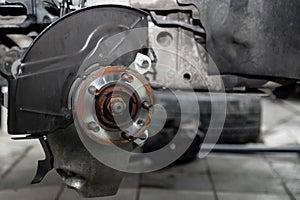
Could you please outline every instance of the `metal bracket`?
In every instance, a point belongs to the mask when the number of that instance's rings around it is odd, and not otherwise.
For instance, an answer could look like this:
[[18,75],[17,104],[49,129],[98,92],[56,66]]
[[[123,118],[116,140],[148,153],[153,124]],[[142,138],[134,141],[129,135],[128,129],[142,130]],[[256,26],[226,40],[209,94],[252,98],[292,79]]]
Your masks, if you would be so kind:
[[202,27],[198,26],[197,26],[180,21],[176,20],[165,20],[159,17],[154,11],[150,11],[150,15],[155,24],[160,25],[169,26],[180,27],[184,29],[185,29],[198,33],[202,35],[206,33],[204,29]]
[[46,136],[39,138],[39,140],[42,146],[45,153],[45,159],[43,160],[39,160],[38,162],[37,171],[35,176],[31,183],[31,184],[35,184],[39,183],[43,180],[47,173],[53,169],[53,160],[54,162],[53,156]]
[[19,26],[24,27],[26,27],[30,25],[35,23],[40,24],[49,23],[53,22],[56,18],[56,17],[50,14],[45,8],[42,1],[40,0],[6,0],[6,3],[13,4],[21,4],[26,8],[27,14],[27,19]]
[[144,74],[146,73],[151,69],[152,65],[151,59],[147,56],[143,54],[139,53],[137,53],[134,63],[134,66],[132,68],[136,70],[138,72],[143,75]]

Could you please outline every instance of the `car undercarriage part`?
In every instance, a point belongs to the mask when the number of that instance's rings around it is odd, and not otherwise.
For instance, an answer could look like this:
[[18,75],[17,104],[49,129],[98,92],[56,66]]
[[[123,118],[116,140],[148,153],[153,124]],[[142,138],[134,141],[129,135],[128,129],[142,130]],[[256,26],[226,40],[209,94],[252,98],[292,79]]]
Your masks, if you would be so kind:
[[178,27],[192,31],[200,35],[205,36],[205,30],[201,27],[200,27],[198,23],[198,25],[194,25],[184,22],[186,21],[174,20],[170,20],[162,19],[153,11],[151,11],[150,14],[155,24],[156,23],[157,25],[173,27],[179,28]]
[[127,67],[110,66],[102,69],[101,68],[92,72],[81,81],[75,81],[72,103],[73,113],[75,124],[77,130],[85,133],[95,141],[106,144],[112,143],[116,144],[133,141],[145,134],[146,128],[150,123],[153,103],[153,96],[151,90],[151,88],[143,76],[137,72]]
[[[23,139],[42,138],[41,142],[47,147],[47,138],[43,137],[60,129],[65,129],[76,121],[78,129],[83,128],[87,130],[87,134],[98,141],[106,143],[116,141],[130,145],[132,140],[142,137],[150,121],[151,107],[153,100],[151,89],[141,74],[137,72],[139,68],[139,62],[144,60],[139,56],[148,46],[148,26],[146,13],[134,9],[116,6],[102,6],[79,10],[64,17],[57,21],[45,30],[33,43],[28,49],[22,59],[21,64],[8,78],[9,85],[8,120],[8,130],[11,135],[17,135],[16,139]],[[52,168],[51,157],[51,149],[44,152],[49,156],[44,162],[40,161],[34,183],[41,181],[44,175]],[[82,93],[87,97],[82,99]],[[111,35],[113,39],[109,41]],[[44,49],[45,45],[49,47]]]
[[47,173],[53,169],[53,162],[54,160],[52,152],[51,152],[49,144],[45,135],[44,137],[40,138],[39,139],[40,142],[45,153],[45,159],[43,160],[39,160],[38,163],[36,174],[31,183],[32,184],[40,183],[43,179]]
[[[240,76],[280,81],[281,78],[300,80],[300,67],[299,69],[300,58],[299,54],[300,44],[299,36],[300,32],[300,26],[299,22],[300,18],[299,10],[300,2],[296,1],[279,0],[275,1],[238,0],[216,0],[212,1],[198,0],[176,0],[182,5],[195,5],[199,10],[201,21],[206,31],[206,43],[208,51],[217,65],[221,74],[235,74]],[[282,27],[284,31],[279,31],[278,27]]]
[[[0,45],[0,66],[3,66],[0,68],[2,76],[7,77],[11,76],[12,73],[11,70],[15,62],[20,59],[24,52],[25,51],[17,47],[7,48],[6,46],[2,45]],[[0,84],[2,86],[7,84],[4,83],[3,85],[2,81]]]
[[[9,91],[11,95],[9,99],[9,120],[8,129],[11,134],[24,134],[38,135],[50,133],[58,129],[68,127],[73,122],[72,112],[69,108],[68,104],[69,92],[73,84],[77,77],[78,71],[82,63],[88,55],[95,47],[98,41],[110,34],[113,35],[126,30],[130,30],[134,28],[140,28],[138,36],[136,35],[134,44],[140,48],[116,60],[111,61],[106,58],[98,58],[97,62],[102,66],[108,66],[116,63],[121,66],[129,66],[135,59],[136,52],[142,48],[147,46],[147,27],[147,22],[146,17],[142,17],[136,13],[144,13],[138,11],[117,7],[108,7],[90,8],[71,14],[67,18],[62,18],[52,25],[41,35],[35,41],[25,54],[21,62],[21,68],[15,76],[16,78],[10,77],[9,82]],[[113,48],[116,53],[118,49],[127,48],[130,39],[129,35],[122,44],[110,44],[115,46],[104,49],[102,56],[106,56]],[[104,16],[109,12],[109,8],[114,11],[115,16],[108,15],[115,18],[110,20],[110,24],[106,23]],[[91,20],[90,24],[83,23],[83,26],[80,30],[76,30],[75,26],[82,26],[80,21],[86,21]],[[65,36],[64,46],[61,46],[61,38]],[[33,101],[31,95],[40,97]],[[101,14],[97,13],[97,9],[101,9]],[[121,16],[125,16],[123,20],[119,20]],[[75,33],[68,37],[71,31]],[[82,17],[85,13],[88,16]],[[43,47],[47,45],[47,50]],[[91,63],[89,67],[96,63]],[[96,16],[98,20],[95,20]],[[41,84],[36,83],[41,82]]]
[[[217,22],[221,19],[231,21],[235,19],[252,19],[250,12],[249,17],[245,11],[238,12],[245,6],[248,6],[251,11],[255,12],[259,8],[264,8],[264,12],[266,16],[266,20],[254,18],[254,22],[263,24],[265,30],[269,30],[275,27],[280,27],[290,19],[296,20],[298,15],[293,12],[289,12],[291,16],[285,16],[273,23],[268,23],[267,17],[277,11],[273,4],[260,2],[261,5],[251,2],[248,4],[244,3],[240,3],[236,5],[220,0],[217,2],[207,2],[200,0],[168,0],[164,1],[128,0],[117,1],[111,0],[98,1],[90,0],[85,1],[66,1],[69,5],[73,5],[75,10],[85,6],[115,4],[119,4],[141,9],[147,10],[152,18],[150,21],[155,24],[150,30],[154,30],[160,27],[165,30],[159,35],[160,41],[174,42],[180,45],[189,47],[192,42],[195,46],[200,44],[196,40],[201,40],[218,66],[217,71],[209,66],[208,56],[203,53],[203,50],[199,50],[198,57],[202,59],[205,63],[199,61],[203,67],[208,70],[211,75],[219,72],[225,75],[225,88],[242,87],[257,87],[261,86],[268,80],[279,82],[285,85],[284,79],[290,79],[290,82],[295,82],[299,73],[297,67],[291,67],[298,64],[297,55],[297,48],[281,45],[285,47],[285,50],[280,50],[280,45],[269,45],[264,41],[279,42],[284,43],[291,36],[282,35],[277,39],[273,39],[278,32],[272,30],[271,34],[262,34],[254,32],[244,37],[232,33],[220,35],[215,35],[227,30],[241,28],[234,32],[239,34],[247,31],[249,27],[239,26],[235,22],[227,23],[229,26],[222,26],[220,30],[215,30],[218,26]],[[193,70],[186,70],[184,76],[194,82],[198,82],[196,89],[206,89],[199,82],[209,81],[208,86],[217,82],[216,86],[217,88],[219,83],[209,76],[205,76],[206,81],[198,81],[199,78],[193,76]],[[178,30],[183,33],[194,34],[195,41],[189,41],[174,35],[172,28]],[[283,2],[283,7],[281,7],[281,12],[290,8],[296,8],[293,2]],[[295,24],[286,31],[290,35],[299,32],[299,27]],[[31,29],[40,32],[40,28],[36,27],[24,29],[20,27],[16,29],[20,32],[29,33]],[[294,60],[291,64],[279,63],[286,59],[281,58],[292,56]],[[216,46],[232,39],[232,44],[227,44],[228,48],[219,48]],[[2,28],[1,33],[9,33],[14,32],[11,27]],[[268,38],[261,40],[264,42],[257,42],[255,35],[263,35]],[[30,0],[12,0],[21,3],[30,5]],[[235,52],[244,52],[244,55],[234,58]],[[216,52],[216,49],[233,49],[225,52]],[[162,86],[161,82],[165,82],[158,77],[156,83]],[[269,51],[265,50],[266,57],[259,49],[268,49],[273,48]],[[64,4],[65,1],[55,1],[55,5]],[[186,48],[182,48],[182,55],[190,56],[185,52]],[[233,38],[224,39],[224,35],[234,36]],[[231,60],[238,62],[234,66],[230,64]],[[214,10],[219,10],[218,15],[214,15]],[[169,43],[168,49],[175,46]],[[287,66],[284,71],[280,66]],[[279,57],[276,52],[282,52]],[[244,42],[239,38],[246,38]],[[160,57],[164,57],[161,52],[156,54],[162,54]],[[180,65],[180,62],[172,64]],[[247,20],[245,24],[250,24]],[[243,68],[242,65],[248,65]],[[162,43],[159,45],[167,45]],[[194,55],[189,57],[195,57]],[[259,66],[260,63],[264,63]]]
[[[108,0],[100,1],[88,0],[85,5],[90,6],[90,5],[121,4],[151,11],[152,20],[157,26],[165,28],[180,27],[186,30],[193,30],[193,34],[201,34],[200,40],[204,43],[209,54],[219,69],[215,71],[215,67],[210,67],[211,62],[207,63],[207,69],[210,75],[222,74],[220,75],[226,75],[227,88],[231,88],[236,85],[255,87],[261,86],[268,80],[277,82],[284,85],[286,79],[295,82],[300,79],[300,72],[297,66],[300,63],[298,54],[299,48],[299,43],[298,38],[293,35],[299,35],[300,29],[298,24],[290,21],[298,21],[300,15],[297,13],[298,2],[281,0],[279,2],[281,6],[277,7],[274,2],[265,2],[263,1],[258,3],[254,0],[233,1],[221,0],[215,1],[193,0],[168,0],[164,1],[130,0],[124,0],[120,1]],[[189,13],[191,18],[187,19],[181,15],[176,19],[171,13]],[[276,31],[278,27],[283,27],[291,22],[291,25],[284,33]],[[271,17],[279,14],[281,17],[275,20]],[[205,34],[198,30],[200,28],[205,29]],[[175,37],[172,33],[167,37]],[[189,73],[185,73],[187,77],[191,77]],[[227,78],[234,75],[233,80]],[[237,81],[235,77],[240,77]],[[263,18],[261,14],[256,13],[263,13]],[[289,42],[292,38],[293,42]]]
[[16,4],[23,5],[26,9],[27,18],[26,19],[21,25],[20,23],[20,27],[24,27],[28,26],[32,24],[48,24],[54,21],[54,20],[58,18],[56,17],[51,14],[45,9],[44,4],[42,0],[4,0],[9,4]]

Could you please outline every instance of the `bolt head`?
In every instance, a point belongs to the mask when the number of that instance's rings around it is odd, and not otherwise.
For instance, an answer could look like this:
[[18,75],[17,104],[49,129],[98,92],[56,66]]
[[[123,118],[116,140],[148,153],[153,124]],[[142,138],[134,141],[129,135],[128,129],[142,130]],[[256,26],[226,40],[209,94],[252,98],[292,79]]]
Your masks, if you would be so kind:
[[88,92],[92,95],[97,95],[97,91],[98,91],[95,86],[91,86],[88,88]]
[[91,123],[88,123],[87,127],[89,128],[87,129],[94,131],[95,132],[99,132],[100,130],[99,125],[98,127],[97,123],[93,122],[89,122]]
[[137,124],[141,126],[144,126],[144,122],[142,120],[138,120]]
[[109,104],[108,105],[108,110],[110,110],[113,116],[114,115],[118,115],[122,114],[126,110],[127,106],[123,98],[119,97],[112,97]]
[[123,73],[121,76],[121,79],[126,82],[130,82],[129,83],[133,82],[134,78],[134,77],[127,73]]
[[152,106],[152,105],[148,103],[150,102],[145,101],[142,103],[142,107],[145,109],[150,110],[150,109]]

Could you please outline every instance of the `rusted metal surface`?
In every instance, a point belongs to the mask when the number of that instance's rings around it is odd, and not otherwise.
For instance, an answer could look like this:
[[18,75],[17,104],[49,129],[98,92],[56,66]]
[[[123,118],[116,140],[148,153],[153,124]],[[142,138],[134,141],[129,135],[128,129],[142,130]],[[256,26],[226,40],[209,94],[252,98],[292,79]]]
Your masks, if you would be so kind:
[[[137,72],[127,67],[119,66],[108,66],[92,73],[83,79],[81,84],[77,90],[78,94],[75,101],[76,114],[81,128],[88,127],[89,131],[86,132],[89,137],[95,141],[106,145],[127,143],[139,137],[147,128],[151,121],[152,112],[151,108],[154,103],[151,87],[143,76]],[[99,88],[92,86],[92,83],[99,82],[98,80],[107,78],[107,76],[111,76],[116,79],[111,80],[104,84]],[[92,122],[84,123],[87,118],[87,113],[89,109],[94,110],[94,114],[92,110],[92,115],[96,116]],[[87,93],[93,97],[93,105],[87,105],[85,101]],[[114,111],[113,104],[118,104],[124,107],[119,113]],[[132,130],[132,126],[135,126],[137,132],[127,132],[127,130]],[[129,84],[137,84],[133,81],[137,81],[139,87],[135,88],[135,86]],[[140,93],[141,87],[146,93]],[[102,137],[105,132],[106,137]],[[101,132],[99,134],[95,132]]]
[[[136,93],[133,89],[128,87],[124,85],[111,85],[99,92],[99,94],[95,98],[96,114],[98,119],[101,124],[101,126],[107,130],[116,131],[114,130],[119,130],[119,126],[126,127],[130,126],[131,120],[135,118],[137,114],[139,107],[140,102]],[[123,111],[119,113],[113,112],[113,104],[119,103],[118,102],[122,103],[128,109],[123,109]],[[119,124],[117,125],[114,118],[118,118]],[[125,111],[130,111],[128,112]]]

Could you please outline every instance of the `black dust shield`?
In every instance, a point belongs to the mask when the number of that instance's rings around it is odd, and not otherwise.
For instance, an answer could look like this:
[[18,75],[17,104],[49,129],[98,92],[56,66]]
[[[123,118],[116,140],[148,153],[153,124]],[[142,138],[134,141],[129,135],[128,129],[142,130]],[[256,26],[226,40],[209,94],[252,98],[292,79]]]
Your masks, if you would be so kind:
[[[150,109],[153,99],[150,87],[141,75],[137,74],[129,69],[129,65],[133,63],[137,54],[148,50],[148,30],[147,13],[135,9],[119,6],[96,6],[73,12],[61,18],[52,24],[44,31],[39,36],[33,43],[22,58],[20,66],[16,69],[16,74],[9,77],[8,132],[13,135],[18,135],[16,139],[39,139],[45,151],[46,159],[39,162],[38,171],[32,183],[39,183],[49,170],[53,169],[53,156],[47,140],[47,135],[74,125],[74,121],[78,122],[74,131],[87,131],[89,137],[96,142],[120,144],[121,148],[129,149],[130,140],[137,138],[149,123]],[[124,112],[130,108],[129,117],[133,119],[132,125],[123,118],[128,116]],[[90,107],[90,116],[82,115],[81,109],[86,109],[86,106]],[[118,123],[132,134],[122,132],[118,133]],[[91,101],[81,97],[82,89]],[[97,81],[99,88],[87,86]],[[73,93],[76,98],[76,110],[72,101]],[[112,93],[114,86],[117,91]],[[123,83],[117,84],[120,79]],[[137,91],[136,87],[142,88]],[[109,83],[105,82],[109,78]],[[105,81],[100,84],[100,80]],[[112,40],[107,39],[116,37]],[[82,126],[81,122],[86,124]]]

